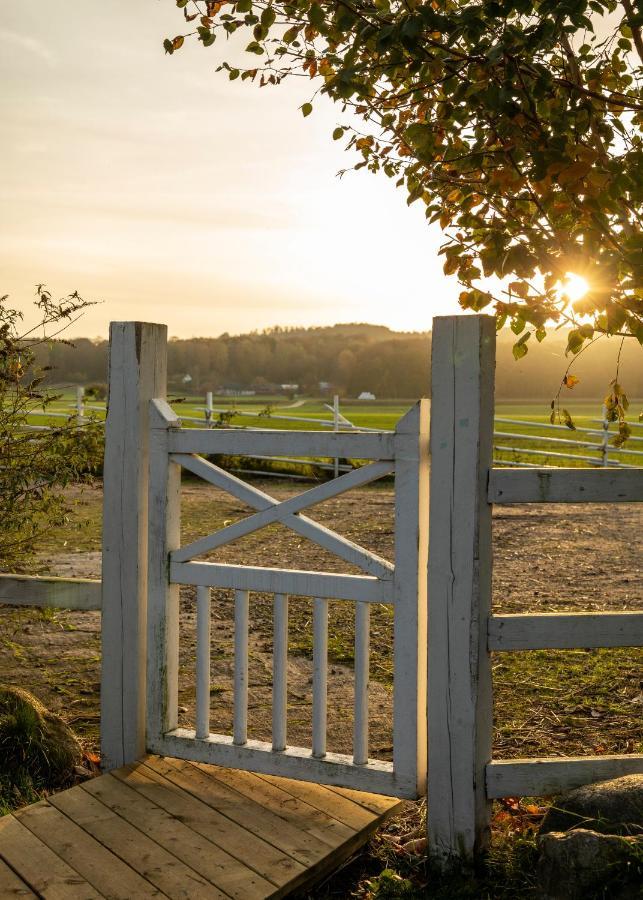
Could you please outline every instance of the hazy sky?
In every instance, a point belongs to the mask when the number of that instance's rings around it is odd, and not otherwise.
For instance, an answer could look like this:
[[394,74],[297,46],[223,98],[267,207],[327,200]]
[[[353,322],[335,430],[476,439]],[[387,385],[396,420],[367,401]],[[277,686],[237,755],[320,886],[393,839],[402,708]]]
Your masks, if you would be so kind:
[[457,311],[457,285],[443,276],[438,258],[440,231],[427,228],[420,205],[407,208],[404,194],[385,178],[362,172],[335,177],[352,159],[330,136],[342,113],[325,99],[317,100],[314,113],[304,120],[298,108],[313,92],[306,81],[261,90],[214,73],[223,43],[207,50],[196,44],[171,57],[163,56],[162,39],[181,30],[181,18],[173,0],[50,0],[46,5],[4,2],[0,10],[0,291],[26,310],[36,282],[45,281],[56,294],[78,289],[84,296],[105,301],[74,327],[74,334],[105,335],[109,319],[141,319],[166,322],[172,335],[184,336],[235,333],[276,324],[325,324],[341,321],[371,321],[402,329],[426,329],[433,315]]

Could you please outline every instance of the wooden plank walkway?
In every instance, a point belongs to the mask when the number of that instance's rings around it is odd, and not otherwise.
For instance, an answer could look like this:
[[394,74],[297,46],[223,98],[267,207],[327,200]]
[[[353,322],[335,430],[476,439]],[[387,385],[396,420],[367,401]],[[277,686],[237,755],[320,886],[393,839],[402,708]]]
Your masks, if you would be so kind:
[[41,897],[47,900],[75,900],[151,898],[237,898],[247,900],[282,897],[315,884],[350,856],[386,818],[400,809],[404,803],[393,798],[149,755],[139,763],[105,774],[0,819],[0,897]]

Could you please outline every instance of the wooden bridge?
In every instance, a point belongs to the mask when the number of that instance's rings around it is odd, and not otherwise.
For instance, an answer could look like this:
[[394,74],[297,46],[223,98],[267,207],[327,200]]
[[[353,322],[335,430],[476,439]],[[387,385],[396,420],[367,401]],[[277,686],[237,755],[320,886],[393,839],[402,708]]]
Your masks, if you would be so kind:
[[282,897],[318,882],[352,854],[386,818],[398,809],[402,801],[377,795],[149,755],[140,762],[100,776],[0,819],[0,897],[26,897],[130,900],[150,897],[257,900]]

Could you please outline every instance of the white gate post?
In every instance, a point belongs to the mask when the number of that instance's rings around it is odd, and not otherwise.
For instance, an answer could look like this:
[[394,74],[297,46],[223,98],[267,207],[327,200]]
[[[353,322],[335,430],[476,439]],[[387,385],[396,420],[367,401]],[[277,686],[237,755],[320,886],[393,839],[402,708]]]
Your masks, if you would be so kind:
[[112,322],[110,327],[109,380],[108,408],[105,431],[102,582],[101,763],[106,771],[134,761],[145,752],[145,694],[148,499],[149,407],[151,398],[166,396],[167,330],[165,325],[134,322]]
[[421,400],[398,422],[395,432],[395,565],[394,588],[394,766],[396,783],[403,796],[422,796],[426,787],[426,765],[427,603],[426,576],[428,541],[428,498],[429,405],[427,400]]
[[430,538],[428,576],[428,833],[430,853],[444,859],[457,856],[470,858],[484,849],[488,839],[490,805],[486,795],[485,768],[492,755],[492,675],[487,643],[487,622],[491,607],[492,550],[491,541],[491,509],[487,495],[489,469],[492,463],[493,439],[495,348],[495,319],[489,315],[438,317],[434,319],[432,341],[431,460],[430,487]]

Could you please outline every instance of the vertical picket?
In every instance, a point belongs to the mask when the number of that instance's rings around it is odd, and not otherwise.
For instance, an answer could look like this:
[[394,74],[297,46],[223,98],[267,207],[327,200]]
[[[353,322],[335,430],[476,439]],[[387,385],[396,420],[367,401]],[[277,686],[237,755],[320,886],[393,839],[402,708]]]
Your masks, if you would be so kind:
[[149,403],[152,398],[166,396],[166,355],[167,329],[164,325],[135,322],[113,322],[110,326],[109,371],[109,392],[105,433],[102,572],[101,766],[107,770],[138,760],[145,749],[145,685],[148,513]]
[[492,685],[490,659],[487,647],[487,621],[490,613],[492,561],[491,536],[491,507],[487,498],[488,473],[492,462],[494,401],[495,321],[491,316],[435,317],[432,339],[431,479],[429,576],[428,721],[428,832],[430,853],[443,858],[456,855],[470,857],[484,849],[488,838],[489,810],[485,784],[485,767],[491,756],[492,728]]
[[210,726],[210,674],[211,640],[210,591],[209,587],[197,586],[197,595],[196,649],[197,653],[196,678],[196,738],[205,739],[209,736]]
[[249,629],[249,591],[236,590],[235,595],[234,671],[234,707],[233,742],[237,745],[247,744],[248,685],[248,651]]
[[327,681],[328,659],[328,600],[324,598],[315,598],[313,602],[313,712],[312,755],[317,758],[323,758],[326,754],[327,710]]
[[276,751],[282,751],[286,749],[287,737],[287,676],[288,654],[288,596],[284,594],[274,594],[273,657],[273,697],[272,720],[272,748]]
[[426,666],[427,650],[426,627],[426,574],[428,543],[428,468],[429,412],[428,400],[421,400],[397,424],[395,437],[395,567],[394,590],[394,749],[395,780],[406,796],[423,794],[426,784]]
[[170,583],[168,573],[169,554],[180,545],[180,465],[170,461],[168,450],[168,429],[179,426],[179,420],[164,400],[153,400],[151,404],[150,427],[149,526],[148,553],[148,599],[147,746],[152,751],[159,749],[159,742],[165,733],[177,727],[178,705],[179,585]]
[[355,616],[355,638],[354,675],[355,683],[353,759],[354,765],[365,765],[368,761],[369,715],[369,677],[370,625],[370,604],[366,602],[357,602]]

